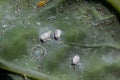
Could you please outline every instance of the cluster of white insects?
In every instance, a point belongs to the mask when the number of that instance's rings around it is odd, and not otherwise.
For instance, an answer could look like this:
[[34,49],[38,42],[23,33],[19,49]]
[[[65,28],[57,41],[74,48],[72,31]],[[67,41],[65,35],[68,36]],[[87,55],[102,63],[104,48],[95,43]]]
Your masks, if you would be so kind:
[[[49,32],[46,32],[41,35],[40,36],[40,41],[44,43],[50,40],[51,40],[52,31],[47,31]],[[74,55],[76,56],[73,56],[71,65],[73,65],[74,69],[75,69],[77,65],[79,65],[80,60],[80,56],[78,55]],[[59,29],[57,29],[55,30],[53,36],[54,34],[54,39],[57,40],[61,37],[62,33],[63,32]]]
[[[38,44],[32,48],[31,55],[34,59],[37,58],[37,60],[41,61],[41,60],[45,59],[44,58],[47,54],[46,50],[43,48],[45,47],[43,47],[39,44]],[[42,43],[44,43],[50,40],[51,40],[52,35],[51,37],[52,33],[52,31],[46,31],[48,32],[44,32],[41,36],[40,34],[40,38],[39,38]],[[55,30],[53,35],[55,40],[58,40],[60,37],[62,33],[63,32],[59,29],[57,29]],[[40,56],[38,56],[36,57],[34,53],[34,51],[38,48],[40,48],[43,52],[44,53]]]
[[[50,31],[43,33],[40,37],[40,41],[44,43],[45,42],[51,40],[51,37],[52,31]],[[59,29],[56,29],[54,33],[54,39],[57,40],[59,39],[62,33],[63,32]]]

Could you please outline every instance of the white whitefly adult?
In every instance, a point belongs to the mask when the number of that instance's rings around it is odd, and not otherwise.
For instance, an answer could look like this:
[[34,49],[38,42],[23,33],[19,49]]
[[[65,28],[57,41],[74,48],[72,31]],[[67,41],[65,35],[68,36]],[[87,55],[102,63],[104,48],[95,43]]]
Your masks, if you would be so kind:
[[44,33],[40,36],[40,38],[41,42],[45,42],[49,40],[51,40],[51,32],[53,31],[49,31]]
[[78,65],[80,61],[80,59],[79,55],[75,55],[72,59],[72,65]]
[[54,38],[56,39],[60,38],[60,37],[62,33],[63,32],[59,29],[56,29],[54,33]]

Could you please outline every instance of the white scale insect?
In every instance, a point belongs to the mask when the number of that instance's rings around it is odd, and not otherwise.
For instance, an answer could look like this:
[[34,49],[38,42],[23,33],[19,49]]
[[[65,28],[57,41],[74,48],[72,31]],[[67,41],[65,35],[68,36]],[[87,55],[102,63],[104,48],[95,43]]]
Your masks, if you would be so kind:
[[57,41],[60,36],[61,36],[62,32],[60,29],[56,29],[54,35],[54,37]]
[[50,31],[43,33],[40,37],[40,39],[43,43],[49,40],[51,40],[51,31]]

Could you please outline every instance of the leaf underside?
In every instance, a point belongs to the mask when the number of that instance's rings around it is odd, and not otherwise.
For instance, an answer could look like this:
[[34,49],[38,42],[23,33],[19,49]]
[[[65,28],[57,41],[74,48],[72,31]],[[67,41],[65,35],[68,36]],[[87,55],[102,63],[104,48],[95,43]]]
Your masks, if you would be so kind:
[[[43,80],[119,80],[120,68],[119,60],[120,54],[119,55],[120,48],[120,25],[117,17],[108,9],[103,5],[99,2],[95,2],[87,0],[49,0],[45,5],[40,7],[36,7],[36,5],[39,0],[1,0],[0,5],[0,17],[1,21],[0,22],[0,79],[7,80],[32,80],[36,79]],[[40,35],[52,30],[51,39],[43,43],[40,40]],[[80,60],[79,64],[75,65],[71,65],[72,59],[76,55],[80,55]],[[58,40],[54,39],[54,30],[59,29],[63,32]]]

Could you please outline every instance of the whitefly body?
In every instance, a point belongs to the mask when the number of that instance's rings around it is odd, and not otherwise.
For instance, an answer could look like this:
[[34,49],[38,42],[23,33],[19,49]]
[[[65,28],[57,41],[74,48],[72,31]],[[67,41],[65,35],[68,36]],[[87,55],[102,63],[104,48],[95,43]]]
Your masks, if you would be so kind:
[[80,59],[79,55],[75,55],[72,60],[72,64],[74,65],[78,65],[80,61]]
[[57,39],[59,39],[62,33],[63,32],[59,29],[56,29],[54,34],[54,38]]
[[44,33],[40,36],[40,40],[43,42],[45,42],[51,39],[51,31],[49,31]]

